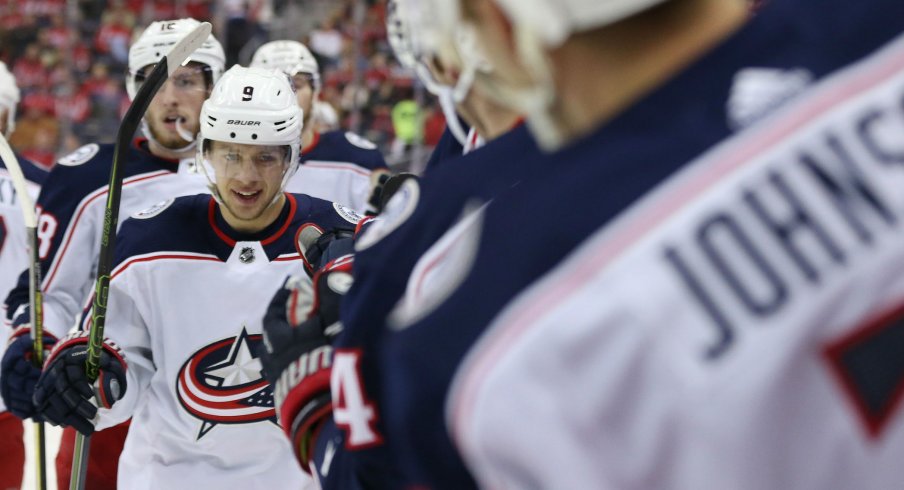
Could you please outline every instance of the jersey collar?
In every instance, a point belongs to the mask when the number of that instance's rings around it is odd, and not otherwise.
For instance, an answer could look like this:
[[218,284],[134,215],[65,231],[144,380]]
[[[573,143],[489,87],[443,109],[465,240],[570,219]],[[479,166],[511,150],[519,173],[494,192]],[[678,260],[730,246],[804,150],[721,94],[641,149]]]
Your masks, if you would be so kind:
[[296,198],[291,193],[286,193],[286,201],[280,214],[277,219],[263,230],[255,233],[243,233],[232,229],[223,217],[216,202],[212,196],[209,201],[208,220],[211,228],[219,239],[231,249],[240,241],[259,241],[264,246],[271,244],[281,237],[285,232],[294,218],[297,208]]
[[177,173],[180,161],[177,159],[172,159],[160,157],[152,153],[149,148],[149,142],[147,138],[135,138],[133,141],[133,145],[135,149],[150,156],[158,164],[166,170]]
[[310,144],[301,150],[301,155],[303,156],[312,151],[317,147],[320,141],[321,135],[320,133],[315,131],[313,134],[313,138]]

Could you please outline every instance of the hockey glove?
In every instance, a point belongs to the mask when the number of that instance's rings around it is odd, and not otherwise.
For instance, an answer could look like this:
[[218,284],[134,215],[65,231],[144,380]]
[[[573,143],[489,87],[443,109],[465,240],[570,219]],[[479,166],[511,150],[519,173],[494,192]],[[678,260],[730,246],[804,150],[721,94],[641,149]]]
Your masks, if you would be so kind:
[[299,229],[296,238],[299,253],[301,254],[306,272],[311,277],[326,264],[337,258],[353,251],[353,245],[354,230],[338,228],[324,232],[314,224],[306,224]]
[[98,379],[92,385],[88,380],[85,367],[89,336],[89,332],[76,332],[64,338],[55,346],[45,364],[45,368],[35,388],[34,402],[41,417],[55,425],[71,426],[83,434],[90,435],[94,432],[95,419],[98,407],[109,408],[125,394],[127,385],[126,376],[126,364],[124,355],[116,344],[106,338],[103,342]]
[[[0,393],[7,408],[14,415],[22,419],[35,418],[37,413],[33,400],[35,385],[41,374],[41,369],[35,365],[33,358],[33,343],[29,325],[25,324],[15,329],[9,340],[9,344],[0,364]],[[56,337],[44,330],[43,336],[44,358],[48,357],[49,351],[57,341]]]
[[296,456],[304,469],[308,471],[314,442],[322,421],[331,414],[330,375],[332,359],[331,339],[342,329],[339,320],[339,302],[351,284],[351,255],[332,262],[316,273],[311,283],[304,278],[291,278],[275,295],[264,318],[264,342],[260,356],[265,377],[272,384],[280,423],[292,443]]

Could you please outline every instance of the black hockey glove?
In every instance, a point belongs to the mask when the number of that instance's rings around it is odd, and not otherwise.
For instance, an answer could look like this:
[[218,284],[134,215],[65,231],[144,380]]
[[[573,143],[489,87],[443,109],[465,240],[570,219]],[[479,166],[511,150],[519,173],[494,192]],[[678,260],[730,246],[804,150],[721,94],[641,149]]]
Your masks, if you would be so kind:
[[[22,419],[32,418],[36,419],[37,411],[33,401],[35,386],[41,374],[41,369],[35,365],[33,358],[33,341],[30,332],[30,325],[24,324],[14,330],[0,364],[0,394],[8,410],[14,415]],[[48,357],[50,350],[58,340],[46,330],[43,335],[44,359]]]
[[351,255],[329,263],[308,282],[306,277],[292,277],[274,296],[263,321],[264,335],[263,347],[259,354],[265,377],[273,387],[279,421],[291,441],[297,457],[303,468],[308,472],[314,442],[322,421],[331,414],[330,373],[332,362],[331,340],[342,330],[339,321],[339,302],[351,284]]
[[99,378],[92,384],[88,381],[85,368],[85,363],[89,338],[88,332],[76,332],[64,338],[55,346],[45,364],[45,368],[35,388],[34,402],[40,416],[45,420],[55,425],[71,426],[83,434],[90,435],[94,432],[95,419],[98,407],[109,408],[125,394],[127,385],[126,376],[126,364],[124,355],[118,346],[108,339],[104,339],[100,362]]
[[313,277],[314,273],[331,261],[341,256],[352,253],[354,245],[354,230],[337,228],[325,232],[312,223],[301,226],[297,235],[297,242],[298,250],[302,257],[305,269],[309,277]]

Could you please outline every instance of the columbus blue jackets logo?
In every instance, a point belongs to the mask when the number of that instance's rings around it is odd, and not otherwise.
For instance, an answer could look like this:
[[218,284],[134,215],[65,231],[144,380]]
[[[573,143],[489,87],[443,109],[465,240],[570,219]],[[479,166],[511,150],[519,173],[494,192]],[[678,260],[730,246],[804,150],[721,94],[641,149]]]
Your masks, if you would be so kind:
[[277,424],[272,389],[261,373],[261,365],[256,353],[263,337],[259,334],[249,335],[244,326],[238,336],[217,341],[202,348],[193,354],[180,369],[176,383],[177,396],[182,407],[202,423],[197,438],[201,438],[218,424],[242,424],[269,421]]

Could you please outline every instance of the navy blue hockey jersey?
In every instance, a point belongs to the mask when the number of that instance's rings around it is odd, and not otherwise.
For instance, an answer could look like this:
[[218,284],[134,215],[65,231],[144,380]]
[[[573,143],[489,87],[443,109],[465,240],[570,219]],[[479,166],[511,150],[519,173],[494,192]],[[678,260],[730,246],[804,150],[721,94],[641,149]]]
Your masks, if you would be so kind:
[[[464,214],[474,210],[472,203],[482,204],[507,191],[525,176],[537,170],[531,163],[531,157],[539,152],[525,126],[520,126],[465,157],[454,158],[419,181],[406,181],[383,212],[357,240],[354,268],[355,282],[343,301],[341,314],[344,330],[336,342],[336,357],[340,364],[334,368],[336,379],[341,379],[340,390],[363,388],[362,401],[366,399],[374,411],[363,436],[357,424],[344,433],[331,422],[320,434],[314,467],[321,470],[320,479],[325,488],[401,488],[402,484],[388,449],[381,444],[384,430],[381,414],[381,379],[375,376],[379,358],[378,343],[384,329],[386,315],[404,291],[407,279],[418,257],[425,251]],[[357,397],[334,393],[334,400],[352,400]],[[348,356],[354,356],[352,372],[346,370]],[[336,403],[334,410],[349,410],[348,404]],[[325,472],[322,458],[328,454],[330,459]]]
[[[840,356],[861,337],[842,338],[824,357],[796,339],[783,344],[801,349],[779,358],[786,363],[813,354],[806,369],[823,376],[809,386],[820,395],[832,396],[832,423],[804,430],[809,414],[794,407],[795,394],[786,390],[776,399],[792,405],[769,404],[771,392],[754,384],[761,398],[723,408],[723,414],[702,408],[733,385],[727,376],[720,392],[702,392],[685,401],[682,389],[711,378],[662,378],[684,372],[685,364],[665,370],[654,362],[671,347],[652,340],[691,343],[695,370],[711,367],[733,338],[724,332],[708,349],[704,338],[674,340],[670,332],[685,331],[676,304],[700,310],[697,320],[686,327],[705,325],[707,310],[721,330],[733,329],[677,255],[652,256],[631,265],[673,264],[672,282],[638,268],[607,276],[609,289],[580,290],[582,297],[561,296],[586,279],[594,264],[570,263],[567,274],[553,275],[541,290],[518,301],[518,314],[489,340],[482,340],[488,326],[520,292],[550,271],[597,230],[628,212],[653,189],[678,187],[690,178],[681,170],[711,150],[726,160],[753,159],[756,151],[771,150],[742,182],[732,184],[749,208],[743,219],[714,213],[698,237],[733,289],[753,312],[763,316],[790,294],[776,270],[767,268],[746,291],[731,262],[742,252],[753,258],[742,269],[747,275],[763,268],[762,252],[752,245],[736,219],[782,222],[761,232],[780,240],[768,253],[781,249],[799,263],[785,266],[814,274],[788,237],[805,228],[816,238],[821,256],[834,253],[830,237],[846,226],[874,238],[878,225],[898,220],[864,180],[860,169],[869,165],[868,181],[875,185],[901,165],[901,144],[890,135],[901,128],[904,61],[902,38],[880,55],[876,51],[904,31],[904,3],[883,0],[860,2],[786,0],[770,2],[748,25],[617,117],[548,159],[549,173],[525,181],[493,202],[422,258],[409,282],[406,297],[392,313],[381,345],[382,417],[406,478],[430,488],[475,488],[473,469],[485,488],[884,488],[880,482],[904,476],[890,455],[902,448],[902,416],[881,444],[868,445],[869,436],[855,435],[857,416],[839,416],[853,406],[900,399],[870,391],[847,405],[843,395],[857,379],[832,387],[833,373],[870,369],[870,363]],[[798,195],[781,172],[796,160],[822,190],[824,211],[841,216],[824,236],[808,215],[793,215]],[[601,318],[585,312],[606,311],[606,297],[633,294],[639,307]],[[680,299],[660,312],[642,308],[644,295],[661,291]],[[771,146],[735,145],[728,156],[719,152],[726,144],[769,135]],[[715,164],[695,176],[716,187],[725,169]],[[754,453],[743,454],[758,430],[771,436]],[[868,427],[886,420],[884,411],[866,408]],[[513,339],[532,348],[499,359]],[[792,433],[825,434],[811,448]],[[480,338],[481,351],[457,374],[467,353]],[[527,338],[517,338],[525,323],[543,325]],[[803,471],[812,455],[824,477]],[[670,213],[680,201],[659,202],[659,213]],[[678,411],[681,405],[709,415],[709,420]],[[774,431],[765,431],[776,417],[792,417]],[[763,201],[769,193],[786,207],[779,210]],[[703,195],[704,187],[686,191],[684,201]],[[760,362],[782,348],[760,349]],[[656,313],[658,324],[642,323],[639,318]],[[552,301],[557,315],[536,306]],[[832,471],[832,463],[843,463],[848,473]],[[760,413],[739,412],[740,407],[765,409]],[[764,372],[762,383],[782,377]],[[749,428],[736,427],[742,413]],[[621,226],[619,239],[633,231]],[[621,333],[609,350],[601,349]]]

